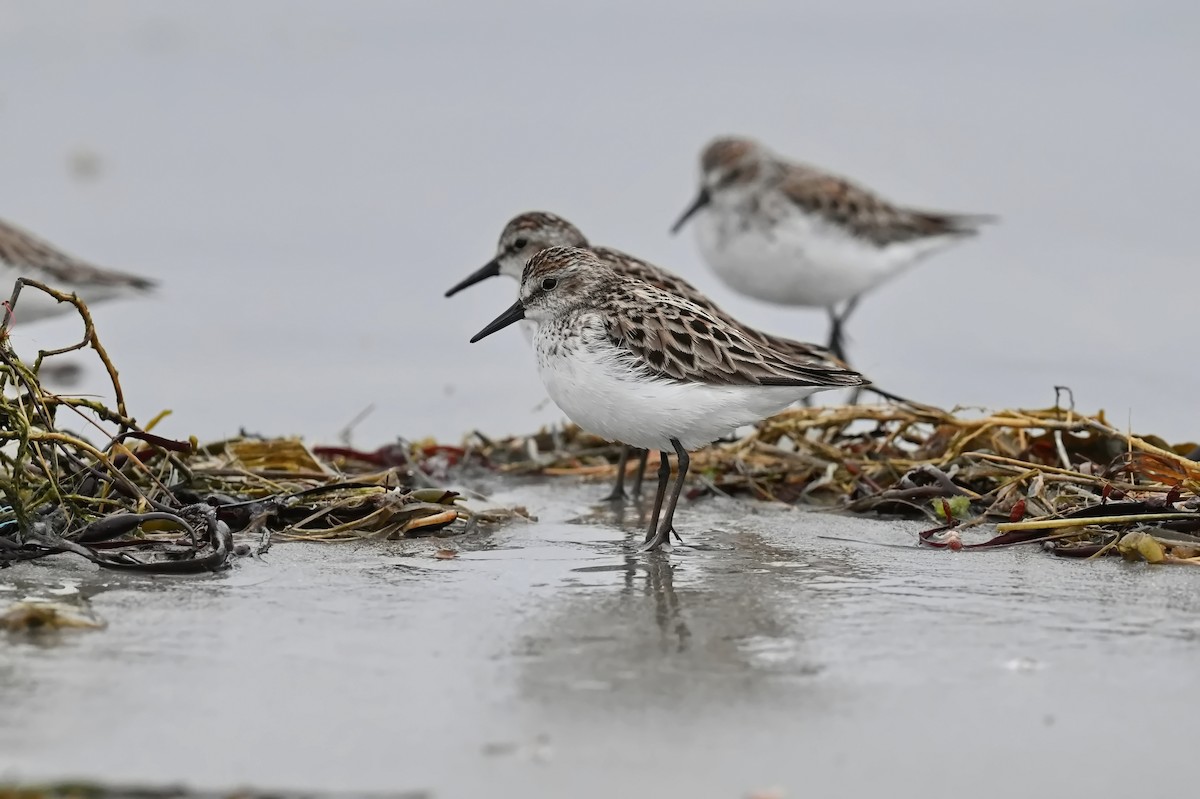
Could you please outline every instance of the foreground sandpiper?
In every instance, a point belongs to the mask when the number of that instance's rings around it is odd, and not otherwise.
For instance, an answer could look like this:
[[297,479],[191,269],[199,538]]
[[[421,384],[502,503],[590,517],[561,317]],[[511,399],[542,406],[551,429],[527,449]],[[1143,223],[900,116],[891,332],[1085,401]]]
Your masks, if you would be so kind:
[[[620,276],[640,280],[690,301],[757,342],[793,353],[797,357],[827,361],[833,356],[825,349],[800,342],[772,336],[744,326],[720,309],[700,291],[683,279],[667,270],[616,249],[591,245],[582,232],[574,225],[562,217],[548,212],[534,211],[520,214],[509,221],[501,233],[495,256],[482,267],[447,291],[445,296],[450,297],[468,287],[494,276],[508,276],[519,282],[526,264],[532,256],[550,247],[572,247],[586,249]],[[608,499],[623,499],[626,467],[631,448],[625,447],[618,464],[616,483]],[[648,454],[644,449],[639,455],[639,463],[631,490],[633,496],[639,496]],[[532,336],[532,322],[521,322],[527,336]]]
[[[472,343],[523,319],[532,322],[539,373],[550,397],[565,414],[586,431],[630,446],[661,451],[658,489],[645,544],[649,550],[663,547],[673,532],[673,517],[689,466],[689,453],[744,425],[760,421],[818,390],[864,385],[862,376],[828,360],[791,352],[757,340],[696,303],[645,282],[620,275],[589,250],[554,246],[535,255],[524,268],[518,301],[471,339]],[[679,473],[659,525],[670,474],[669,454],[676,454]]]
[[[66,254],[26,231],[0,220],[0,285],[9,289],[18,277],[34,279],[65,292],[73,292],[90,306],[102,302],[146,293],[156,286],[154,281],[136,275],[100,268]],[[14,316],[18,322],[29,322],[73,312],[73,305],[59,302],[39,291],[26,291],[21,294]]]
[[751,297],[776,304],[827,308],[831,321],[829,349],[844,359],[843,326],[863,294],[926,257],[978,232],[978,227],[992,217],[922,211],[891,204],[872,192],[841,177],[783,159],[750,138],[721,137],[708,144],[701,155],[701,185],[698,195],[671,229],[676,232],[695,215],[696,238],[705,261],[730,288]]

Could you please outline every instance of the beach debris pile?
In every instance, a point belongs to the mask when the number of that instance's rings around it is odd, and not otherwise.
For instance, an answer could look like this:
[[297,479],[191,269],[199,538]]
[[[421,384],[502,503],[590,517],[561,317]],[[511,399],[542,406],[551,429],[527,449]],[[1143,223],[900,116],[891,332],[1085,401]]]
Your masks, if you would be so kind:
[[[107,569],[186,574],[225,568],[236,555],[261,555],[276,541],[317,541],[461,534],[486,524],[527,516],[522,508],[471,511],[447,485],[471,482],[482,475],[613,478],[621,448],[569,425],[499,440],[475,432],[461,445],[397,441],[369,451],[348,446],[310,446],[298,439],[247,435],[207,444],[163,437],[152,432],[164,413],[141,426],[129,413],[116,369],[97,336],[85,303],[35,281],[19,280],[0,324],[0,566],[59,553],[73,553]],[[1200,563],[1200,447],[1120,430],[1101,414],[1081,414],[1065,389],[1052,407],[1036,410],[941,409],[909,401],[794,408],[759,424],[748,434],[693,454],[689,499],[717,493],[893,518],[928,518],[931,526],[916,538],[919,545],[956,550],[1037,544],[1059,556],[1085,558],[1113,555],[1151,563]],[[22,290],[39,290],[75,306],[84,324],[84,336],[72,346],[41,352],[27,365],[13,350],[7,334],[12,308]],[[78,350],[92,352],[107,370],[113,403],[49,392],[37,378],[44,362]]]
[[[0,330],[0,566],[60,553],[73,553],[107,569],[161,573],[191,573],[225,568],[234,554],[260,554],[277,540],[327,540],[433,534],[454,525],[457,533],[476,523],[504,517],[503,510],[474,515],[459,502],[459,494],[433,484],[423,466],[428,460],[445,461],[445,450],[395,444],[353,459],[354,471],[348,471],[338,449],[309,448],[297,439],[272,439],[250,436],[202,445],[195,440],[170,439],[151,432],[165,413],[142,426],[130,415],[116,369],[96,333],[87,306],[76,297],[23,278],[6,304]],[[39,353],[31,363],[24,362],[11,347],[8,330],[21,291],[37,290],[75,306],[84,325],[83,338],[68,347]],[[95,354],[107,372],[114,401],[110,406],[92,398],[60,395],[46,389],[37,377],[45,361],[82,350]]]
[[[1117,429],[1101,414],[1076,413],[1071,400],[1040,410],[983,411],[976,409],[945,410],[912,402],[794,408],[761,423],[749,435],[694,453],[692,499],[708,493],[754,497],[762,500],[807,504],[854,513],[930,520],[932,527],[918,537],[922,546],[968,549],[1037,544],[1062,557],[1117,555],[1138,561],[1200,564],[1200,449],[1193,443],[1172,445],[1155,436],[1139,436]],[[507,473],[610,479],[620,448],[568,426],[530,436],[491,440],[477,433],[468,442],[466,453]],[[1060,390],[1059,399],[1070,400],[1070,391]]]

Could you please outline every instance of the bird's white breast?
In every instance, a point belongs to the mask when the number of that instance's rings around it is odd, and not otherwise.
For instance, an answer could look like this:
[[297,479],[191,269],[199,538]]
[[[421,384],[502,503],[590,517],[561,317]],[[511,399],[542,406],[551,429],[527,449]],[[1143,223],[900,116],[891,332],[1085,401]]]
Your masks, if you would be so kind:
[[742,294],[775,304],[826,307],[846,301],[889,279],[925,256],[952,243],[955,237],[941,236],[880,246],[822,218],[805,212],[780,196],[753,207],[724,205],[716,202],[703,210],[696,221],[696,240],[707,263],[730,288]]
[[566,333],[555,323],[539,326],[534,338],[540,375],[550,397],[571,420],[587,431],[604,438],[642,448],[672,452],[671,439],[677,439],[688,451],[700,448],[744,425],[754,423],[783,409],[813,392],[810,387],[717,386],[643,377],[629,368],[626,355],[606,338],[600,318],[585,316],[576,331]]

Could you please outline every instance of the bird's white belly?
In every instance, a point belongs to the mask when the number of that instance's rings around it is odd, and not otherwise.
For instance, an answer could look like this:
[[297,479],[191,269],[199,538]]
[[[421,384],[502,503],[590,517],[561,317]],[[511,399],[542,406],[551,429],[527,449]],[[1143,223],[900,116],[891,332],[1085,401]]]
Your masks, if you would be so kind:
[[540,334],[535,337],[541,377],[551,399],[573,421],[586,431],[614,441],[642,448],[672,452],[671,439],[678,439],[687,451],[700,448],[744,425],[753,423],[782,410],[815,391],[810,387],[713,386],[641,379],[628,371],[611,353],[591,351],[580,344],[568,351],[560,346],[556,354]]
[[789,213],[774,221],[763,219],[744,226],[741,213],[715,208],[704,211],[696,226],[698,244],[707,263],[730,288],[742,294],[775,304],[826,307],[846,301],[878,285],[930,253],[951,243],[948,236],[880,246],[849,234],[822,219],[801,213]]

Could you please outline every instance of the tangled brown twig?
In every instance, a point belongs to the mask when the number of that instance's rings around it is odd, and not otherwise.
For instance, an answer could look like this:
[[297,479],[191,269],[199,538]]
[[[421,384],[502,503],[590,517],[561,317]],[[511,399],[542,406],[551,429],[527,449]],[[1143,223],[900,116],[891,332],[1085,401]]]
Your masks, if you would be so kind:
[[[33,280],[19,279],[7,304],[0,330],[0,492],[7,507],[0,508],[0,566],[57,553],[74,553],[104,568],[165,573],[187,573],[225,568],[234,552],[263,552],[274,538],[320,540],[433,533],[471,515],[450,490],[414,487],[423,454],[397,447],[385,469],[362,465],[351,475],[291,439],[227,441],[202,447],[153,434],[129,414],[117,370],[99,339],[87,307],[80,299]],[[40,352],[30,366],[14,352],[8,334],[21,292],[32,288],[75,307],[84,324],[84,336],[72,346]],[[106,371],[116,403],[113,409],[93,399],[58,395],[43,386],[38,375],[46,359],[87,349],[93,351]],[[88,430],[88,437],[63,426],[63,416]],[[253,536],[254,545],[235,546],[237,532]]]

